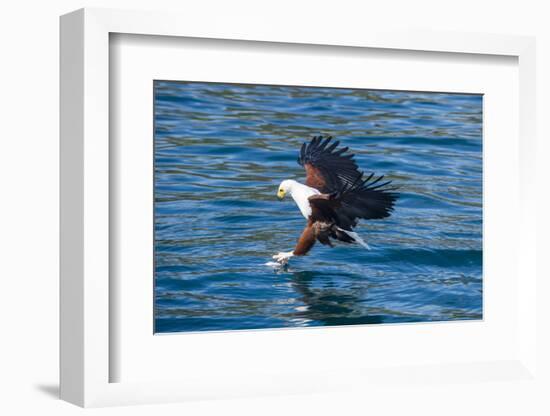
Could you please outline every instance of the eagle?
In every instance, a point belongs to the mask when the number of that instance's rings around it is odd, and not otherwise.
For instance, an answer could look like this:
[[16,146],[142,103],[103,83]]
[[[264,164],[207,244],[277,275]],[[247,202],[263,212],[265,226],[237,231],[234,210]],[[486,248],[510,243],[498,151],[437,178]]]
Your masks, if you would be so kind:
[[306,225],[293,251],[278,253],[272,257],[281,265],[286,265],[291,257],[307,255],[316,242],[333,247],[333,240],[349,243],[356,243],[368,249],[368,244],[352,229],[358,225],[358,219],[381,219],[390,216],[398,196],[390,180],[383,181],[384,175],[376,177],[374,172],[367,176],[358,166],[348,147],[339,147],[340,141],[332,141],[332,136],[313,136],[309,143],[304,142],[299,153],[298,163],[305,168],[306,178],[305,184],[289,179],[282,181],[278,187],[277,197],[282,201],[287,194],[293,198],[301,213],[307,221]]

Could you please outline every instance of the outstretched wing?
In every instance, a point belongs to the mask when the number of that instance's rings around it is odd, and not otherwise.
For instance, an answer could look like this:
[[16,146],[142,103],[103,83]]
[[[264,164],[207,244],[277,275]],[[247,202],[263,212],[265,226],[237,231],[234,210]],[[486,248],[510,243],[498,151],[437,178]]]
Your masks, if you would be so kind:
[[382,182],[383,176],[374,179],[374,173],[364,179],[362,172],[360,175],[352,184],[345,184],[340,191],[329,194],[314,195],[308,199],[312,208],[312,221],[334,222],[343,229],[350,230],[357,225],[358,218],[367,219],[379,219],[388,217],[391,213],[398,195],[394,192],[395,188],[389,187],[391,181]]
[[366,179],[361,175],[354,184],[348,186],[340,193],[341,206],[337,211],[338,220],[339,226],[348,230],[357,225],[357,219],[381,219],[390,216],[394,208],[394,204],[398,197],[395,187],[390,187],[391,181],[383,181],[384,175],[375,178],[372,172]]
[[323,193],[329,193],[341,191],[344,186],[353,184],[362,174],[359,170],[354,158],[353,154],[348,153],[348,147],[337,149],[340,141],[335,141],[331,143],[332,137],[314,136],[309,143],[304,143],[301,148],[298,163],[304,167],[306,171],[306,185],[317,189]]

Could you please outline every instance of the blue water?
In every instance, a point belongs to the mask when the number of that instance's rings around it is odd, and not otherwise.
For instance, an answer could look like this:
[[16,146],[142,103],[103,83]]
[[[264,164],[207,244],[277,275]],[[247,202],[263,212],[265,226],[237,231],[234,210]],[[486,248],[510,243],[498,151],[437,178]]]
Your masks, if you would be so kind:
[[[270,86],[255,86],[155,81],[155,332],[197,331],[482,319],[482,97],[478,95]],[[304,170],[295,162],[301,144],[315,134],[331,134],[355,152],[358,165],[368,173],[386,174],[399,188],[400,197],[391,218],[362,222],[356,229],[371,246],[370,252],[358,246],[340,245],[333,249],[317,244],[307,257],[292,258],[288,269],[275,269],[265,265],[277,251],[291,251],[306,222],[290,197],[279,203],[275,195],[281,179],[304,180]]]

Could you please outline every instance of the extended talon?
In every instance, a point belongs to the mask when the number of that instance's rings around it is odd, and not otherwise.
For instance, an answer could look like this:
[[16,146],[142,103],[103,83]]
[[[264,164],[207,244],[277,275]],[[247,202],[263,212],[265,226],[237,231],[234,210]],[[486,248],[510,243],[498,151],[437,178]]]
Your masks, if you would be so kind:
[[274,259],[281,264],[287,264],[290,258],[294,255],[293,252],[281,252],[277,254],[272,256],[273,260]]

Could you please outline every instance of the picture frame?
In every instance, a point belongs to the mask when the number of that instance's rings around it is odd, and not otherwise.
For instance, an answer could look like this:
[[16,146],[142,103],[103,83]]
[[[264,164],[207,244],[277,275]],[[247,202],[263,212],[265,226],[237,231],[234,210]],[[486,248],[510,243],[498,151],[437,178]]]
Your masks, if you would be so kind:
[[[535,257],[536,217],[528,215],[520,215],[517,240],[518,268],[522,275],[517,294],[517,354],[497,362],[441,363],[437,365],[424,365],[420,361],[414,371],[384,367],[378,369],[320,368],[327,377],[319,378],[319,373],[295,374],[288,373],[272,374],[257,380],[235,379],[235,374],[222,374],[215,380],[208,376],[195,375],[175,381],[113,382],[110,368],[118,358],[111,347],[111,340],[118,335],[110,322],[115,308],[112,292],[117,290],[109,279],[115,262],[110,251],[111,197],[110,174],[114,168],[110,153],[110,35],[119,33],[168,38],[191,38],[278,43],[284,48],[286,44],[329,45],[334,48],[367,48],[389,50],[425,51],[444,54],[497,55],[518,58],[519,78],[520,195],[519,210],[526,213],[535,196],[533,182],[535,163],[535,40],[529,37],[464,33],[400,32],[363,28],[331,33],[311,25],[305,31],[303,27],[286,27],[283,32],[278,25],[264,22],[251,22],[238,25],[220,19],[206,27],[199,21],[178,14],[100,9],[82,9],[61,17],[61,251],[60,360],[61,398],[83,407],[178,401],[222,397],[247,397],[257,395],[289,393],[311,393],[347,389],[351,386],[370,386],[407,379],[410,375],[423,382],[460,379],[475,383],[485,378],[473,375],[478,371],[508,380],[536,380],[537,369],[536,352],[536,262]],[[350,382],[342,383],[343,373]]]

